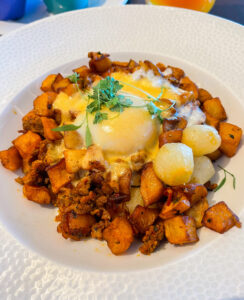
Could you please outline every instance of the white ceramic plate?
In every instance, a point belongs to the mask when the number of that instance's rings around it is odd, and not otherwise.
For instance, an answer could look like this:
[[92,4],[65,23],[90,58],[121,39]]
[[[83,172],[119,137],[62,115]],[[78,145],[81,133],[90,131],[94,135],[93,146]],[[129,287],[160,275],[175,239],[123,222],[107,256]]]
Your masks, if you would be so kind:
[[[54,70],[69,73],[73,66],[81,64],[86,60],[87,52],[99,50],[112,53],[112,58],[121,59],[148,59],[182,67],[189,76],[201,86],[207,88],[213,95],[220,96],[228,112],[230,121],[244,128],[243,113],[244,109],[242,100],[244,96],[243,79],[243,69],[244,29],[240,26],[212,16],[181,9],[135,6],[129,7],[104,9],[100,8],[68,13],[38,22],[10,34],[0,40],[0,80],[1,84],[0,95],[1,102],[0,129],[0,148],[6,148],[14,137],[21,124],[21,115],[30,109],[44,73]],[[1,167],[0,172],[1,185],[0,196],[0,219],[10,232],[28,248],[23,247],[1,227],[0,270],[0,287],[5,296],[15,296],[19,299],[41,294],[47,299],[59,297],[68,298],[83,297],[132,298],[138,297],[169,298],[174,299],[186,297],[196,299],[212,298],[219,299],[244,296],[243,276],[244,244],[243,230],[234,228],[222,236],[206,229],[200,230],[200,242],[193,246],[175,247],[167,244],[150,256],[139,255],[135,247],[126,255],[118,257],[111,256],[108,249],[100,242],[91,240],[81,243],[62,239],[56,232],[56,225],[54,221],[55,210],[42,208],[35,204],[24,199],[21,194],[21,187],[14,183],[14,175]],[[233,192],[230,179],[211,201],[225,200],[240,217],[244,205],[242,198],[244,190],[242,183],[244,172],[242,166],[243,146],[232,160],[225,159],[220,163],[237,176],[237,189]],[[44,258],[26,249],[32,249],[46,257]],[[7,283],[6,278],[15,278]],[[65,265],[56,264],[55,261]]]

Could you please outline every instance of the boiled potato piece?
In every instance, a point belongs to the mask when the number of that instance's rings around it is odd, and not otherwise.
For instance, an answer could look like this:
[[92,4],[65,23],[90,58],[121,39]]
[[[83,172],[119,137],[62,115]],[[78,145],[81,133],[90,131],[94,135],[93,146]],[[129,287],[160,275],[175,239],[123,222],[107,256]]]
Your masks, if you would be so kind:
[[190,179],[192,175],[194,166],[193,154],[191,148],[181,143],[169,143],[164,145],[160,148],[158,153],[155,159],[153,164],[154,170],[157,176],[165,183],[172,186],[177,185],[183,184],[187,183]]
[[192,125],[183,130],[183,132],[182,143],[185,144],[191,148],[193,152],[194,156],[202,156],[213,152],[217,149],[218,149],[221,143],[221,139],[216,129],[211,126],[205,125]]
[[200,156],[202,157],[195,157],[194,160],[194,167],[193,174],[191,179],[191,183],[195,183],[204,184],[207,182],[214,176],[215,172],[214,166],[209,158],[205,156]]

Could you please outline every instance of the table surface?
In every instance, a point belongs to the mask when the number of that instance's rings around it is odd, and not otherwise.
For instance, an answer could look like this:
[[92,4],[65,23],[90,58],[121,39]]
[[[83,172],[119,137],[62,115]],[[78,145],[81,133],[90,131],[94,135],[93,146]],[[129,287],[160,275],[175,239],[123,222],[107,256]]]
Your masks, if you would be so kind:
[[[216,0],[216,2],[213,8],[210,13],[214,15],[222,17],[244,25],[244,0]],[[129,0],[127,4],[145,4],[145,0]]]
[[[26,12],[24,17],[14,22],[11,21],[5,22],[0,21],[0,36],[14,30],[20,26],[24,24],[30,23],[36,20],[44,18],[50,16],[44,3],[43,0],[26,0]],[[210,13],[214,15],[219,16],[244,25],[244,0],[217,0],[213,8]],[[139,4],[145,4],[145,0],[128,0],[128,5]],[[105,0],[88,0],[92,6],[97,5]]]

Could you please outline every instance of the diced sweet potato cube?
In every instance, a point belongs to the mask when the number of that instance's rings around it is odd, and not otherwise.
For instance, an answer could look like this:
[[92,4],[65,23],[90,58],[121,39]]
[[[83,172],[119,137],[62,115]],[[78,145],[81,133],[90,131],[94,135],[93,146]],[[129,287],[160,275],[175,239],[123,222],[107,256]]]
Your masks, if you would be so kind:
[[22,163],[22,170],[24,174],[27,174],[31,169],[31,165],[32,163],[30,158],[29,157],[27,158],[23,158]]
[[226,203],[222,201],[218,203],[207,209],[204,214],[202,221],[202,224],[206,227],[219,233],[223,233],[227,231],[234,226],[241,227],[241,224],[238,217],[232,212],[226,204]]
[[39,146],[40,146],[41,138],[39,135],[30,131],[28,131],[28,132],[20,136],[13,141],[14,146],[16,147],[22,158],[28,158],[33,156],[36,154],[37,154]]
[[163,132],[166,132],[178,129],[180,129],[182,130],[186,128],[187,124],[187,120],[182,117],[179,117],[175,119],[164,119],[163,124]]
[[54,128],[58,127],[54,119],[43,117],[41,117],[41,119],[43,127],[44,133],[44,137],[49,140],[53,141],[62,139],[63,136],[62,135],[60,132],[53,131]]
[[67,217],[69,232],[67,233],[74,235],[78,235],[87,236],[91,231],[91,227],[96,223],[96,219],[93,216],[84,214],[84,215],[75,214],[71,213],[67,213]]
[[184,71],[182,69],[171,66],[166,67],[169,68],[171,68],[172,72],[173,73],[169,76],[172,77],[173,77],[178,81],[185,75]]
[[37,115],[34,110],[32,110],[22,118],[23,129],[27,131],[29,130],[36,133],[43,134],[43,128],[40,116]]
[[235,125],[228,123],[220,123],[219,130],[219,134],[221,138],[221,144],[220,149],[226,156],[230,157],[234,156],[237,150],[237,149],[242,137],[242,129],[239,127]]
[[119,193],[125,195],[130,195],[131,181],[132,173],[131,169],[128,168],[124,173],[123,175],[119,177]]
[[67,78],[65,78],[59,73],[56,77],[52,85],[52,90],[53,88],[54,92],[58,93],[63,89],[65,88],[71,83],[69,79]]
[[146,70],[152,70],[155,76],[161,76],[161,72],[159,68],[154,64],[150,61],[149,60],[145,60],[143,63],[143,64],[146,68]]
[[35,99],[33,103],[34,107],[34,111],[37,115],[42,116],[44,116],[49,117],[47,116],[52,116],[53,113],[52,108],[52,104],[56,98],[57,94],[53,92],[47,92],[42,94]]
[[162,147],[164,144],[169,143],[176,143],[181,142],[182,138],[182,130],[180,129],[174,129],[176,130],[171,130],[166,132],[162,132],[159,136],[159,147]]
[[189,201],[190,201],[191,205],[192,206],[199,201],[206,197],[207,197],[208,192],[205,186],[200,184],[196,184],[192,183],[193,184],[186,184],[183,191]]
[[180,214],[184,212],[190,208],[190,201],[184,196],[183,196],[179,199],[173,199],[169,205],[167,204],[169,203],[165,202],[161,211],[159,215],[162,219],[168,219],[173,217],[178,214]]
[[165,235],[168,241],[172,244],[183,245],[183,244],[197,242],[199,239],[197,235],[196,226],[194,218],[187,216],[177,216],[175,217],[164,221]]
[[62,92],[66,93],[68,96],[72,96],[73,94],[77,93],[78,89],[76,85],[77,84],[70,83],[66,88],[62,89]]
[[140,233],[145,233],[153,223],[154,223],[158,216],[158,210],[156,209],[150,208],[146,208],[142,206],[138,205],[137,205],[130,217],[130,220],[134,227],[136,232],[138,231]]
[[159,180],[154,171],[152,162],[145,164],[141,176],[141,185],[140,190],[144,203],[145,206],[149,206],[149,205],[159,201],[160,199],[163,195],[164,187],[163,183]]
[[211,116],[216,119],[221,121],[226,120],[227,116],[224,108],[219,98],[213,98],[209,100],[206,100],[203,104],[203,111],[208,113]]
[[133,241],[133,231],[131,226],[127,219],[123,217],[116,217],[110,224],[103,232],[103,239],[107,241],[108,247],[109,247],[113,254],[118,255],[124,253],[130,246]]
[[218,159],[223,155],[221,151],[218,149],[213,152],[209,154],[207,154],[207,158],[208,156],[212,161],[216,161]]
[[96,169],[103,170],[105,169],[105,162],[103,154],[101,148],[96,145],[90,145],[92,146],[88,147],[85,155],[83,159],[82,166],[83,169],[88,170]]
[[52,91],[52,85],[55,80],[57,76],[56,74],[51,74],[47,76],[43,81],[41,86],[41,90],[45,92]]
[[66,148],[71,149],[78,149],[82,148],[83,144],[82,138],[80,134],[76,131],[65,131],[64,134],[64,143]]
[[206,120],[206,124],[207,124],[217,129],[218,130],[219,125],[220,121],[212,116],[208,113],[205,111]]
[[70,183],[73,178],[73,174],[69,174],[66,169],[65,161],[63,158],[59,163],[49,168],[47,172],[51,183],[53,193],[58,193],[58,192],[61,188],[69,183]]
[[81,169],[82,169],[82,162],[83,158],[86,153],[86,150],[84,149],[70,149],[64,151],[65,162],[66,164],[66,169],[68,173],[75,173]]
[[25,184],[23,188],[23,193],[25,197],[29,200],[36,202],[40,204],[50,204],[51,200],[51,197],[49,192],[47,188],[43,186],[38,186],[40,187],[27,185]]
[[83,78],[87,77],[91,72],[89,68],[85,65],[82,66],[77,68],[72,71],[75,72],[78,74],[79,74],[80,77]]
[[161,70],[159,71],[164,72],[166,68],[166,66],[162,63],[160,62],[155,65]]
[[195,99],[198,99],[198,88],[195,83],[190,80],[189,77],[183,77],[180,81],[180,88],[182,89],[193,93]]
[[13,146],[9,148],[10,149],[0,151],[0,159],[2,164],[5,168],[10,170],[13,171],[18,170],[22,165],[22,159],[17,149]]
[[109,56],[108,54],[104,54],[97,52],[89,52],[88,55],[89,59],[90,57],[89,65],[91,70],[95,72],[100,74],[105,72],[109,70],[109,69],[112,65],[112,61],[107,57]]
[[208,208],[209,207],[208,203],[207,198],[205,198],[199,201],[195,204],[188,210],[185,213],[185,215],[192,217],[195,219],[196,227],[198,228],[202,227],[202,220],[205,212]]
[[202,103],[206,102],[205,101],[213,98],[211,94],[206,90],[201,88],[199,88],[198,91],[198,100]]

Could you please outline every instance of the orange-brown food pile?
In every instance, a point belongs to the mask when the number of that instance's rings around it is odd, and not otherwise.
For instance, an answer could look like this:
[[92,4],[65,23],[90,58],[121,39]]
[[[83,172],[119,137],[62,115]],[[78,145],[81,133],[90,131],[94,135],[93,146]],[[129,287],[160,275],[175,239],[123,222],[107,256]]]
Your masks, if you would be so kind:
[[[167,241],[172,244],[181,245],[198,241],[197,229],[204,226],[222,234],[234,226],[241,227],[238,217],[222,201],[209,208],[207,198],[208,190],[213,190],[215,186],[209,182],[205,185],[191,183],[177,186],[166,186],[155,174],[152,161],[145,163],[143,156],[133,157],[132,162],[135,168],[124,173],[119,177],[117,182],[112,181],[106,167],[101,149],[94,144],[87,148],[81,147],[82,143],[77,137],[75,131],[63,132],[58,132],[51,130],[60,125],[61,120],[60,111],[52,107],[58,93],[63,92],[70,96],[77,92],[77,85],[60,74],[51,74],[42,82],[41,89],[43,93],[34,100],[32,110],[22,118],[23,123],[22,134],[13,141],[11,147],[7,150],[0,151],[0,158],[3,166],[12,171],[22,168],[24,175],[15,180],[23,186],[24,196],[29,200],[46,205],[52,205],[58,207],[58,215],[56,219],[58,223],[57,231],[65,238],[69,238],[77,241],[89,236],[101,240],[107,241],[108,246],[113,253],[117,255],[124,253],[131,245],[134,239],[139,239],[143,242],[139,250],[144,254],[151,254],[161,242]],[[202,109],[206,116],[206,123],[216,128],[222,140],[220,148],[207,156],[214,162],[223,155],[230,157],[236,153],[243,132],[238,126],[224,122],[227,118],[225,110],[219,98],[213,98],[209,92],[200,88],[187,77],[182,69],[171,67],[172,73],[166,77],[173,85],[192,93],[191,100]],[[161,76],[166,67],[161,63],[155,65],[148,61],[136,63],[133,59],[128,62],[114,62],[110,60],[109,55],[91,52],[89,66],[82,66],[74,70],[79,75],[78,86],[81,91],[90,87],[94,81],[105,77],[116,71],[131,73],[142,67],[152,70],[156,74]],[[184,118],[172,119],[164,119],[162,126],[162,132],[159,137],[159,147],[167,143],[176,143],[181,142],[183,129],[187,126],[187,122]],[[138,186],[144,205],[138,205],[130,212],[128,206],[131,194],[132,177],[135,170],[139,176]],[[52,148],[63,139],[66,147],[60,158],[53,158]],[[71,119],[74,112],[70,111]]]

